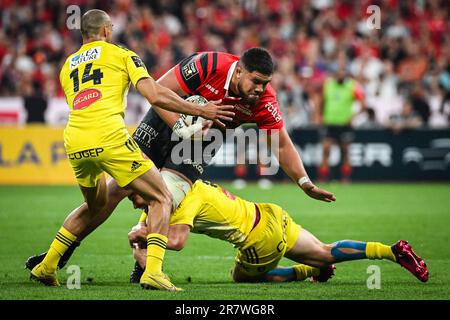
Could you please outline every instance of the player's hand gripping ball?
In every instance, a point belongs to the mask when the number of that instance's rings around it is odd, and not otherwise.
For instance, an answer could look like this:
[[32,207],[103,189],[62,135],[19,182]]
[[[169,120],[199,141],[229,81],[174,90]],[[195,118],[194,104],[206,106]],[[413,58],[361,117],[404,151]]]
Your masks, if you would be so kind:
[[[198,116],[196,116],[181,114],[181,119],[185,122],[186,126],[189,126],[197,123],[198,122],[202,122],[204,119]],[[198,95],[194,95],[189,97],[186,100],[193,103],[197,104],[201,106],[208,104],[208,100],[202,96]]]

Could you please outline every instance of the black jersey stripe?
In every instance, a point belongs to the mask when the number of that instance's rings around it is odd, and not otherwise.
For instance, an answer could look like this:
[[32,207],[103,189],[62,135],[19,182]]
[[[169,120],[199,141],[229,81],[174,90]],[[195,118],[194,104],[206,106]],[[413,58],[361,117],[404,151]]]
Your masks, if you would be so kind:
[[215,52],[213,54],[213,60],[212,65],[211,74],[214,74],[215,73],[217,69],[217,64],[218,54],[219,53]]
[[200,58],[200,62],[202,71],[203,79],[207,79],[206,78],[208,74],[208,58],[209,54],[208,53],[204,53]]
[[198,66],[197,64],[198,54],[196,53],[184,59],[180,62],[178,66],[181,77],[184,83],[191,92],[193,92],[200,86],[201,82],[199,71],[198,68],[202,65]]

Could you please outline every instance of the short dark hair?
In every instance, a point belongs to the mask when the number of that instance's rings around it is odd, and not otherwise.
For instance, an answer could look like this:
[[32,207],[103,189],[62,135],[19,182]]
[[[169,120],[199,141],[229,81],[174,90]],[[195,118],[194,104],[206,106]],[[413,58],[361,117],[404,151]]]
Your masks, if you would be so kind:
[[89,38],[94,36],[98,34],[100,30],[109,20],[109,16],[104,10],[93,9],[88,11],[82,16],[81,23],[81,33],[84,38]]
[[250,72],[256,71],[262,74],[267,75],[272,75],[274,71],[274,64],[272,60],[271,56],[267,50],[262,48],[255,47],[247,50],[241,55],[240,61],[245,69]]

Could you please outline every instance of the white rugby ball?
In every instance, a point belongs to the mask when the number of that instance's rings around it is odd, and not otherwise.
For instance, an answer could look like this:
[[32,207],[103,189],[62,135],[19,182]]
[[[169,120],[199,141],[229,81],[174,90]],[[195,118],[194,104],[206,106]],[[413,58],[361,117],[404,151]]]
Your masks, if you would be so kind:
[[[181,117],[187,126],[189,126],[198,122],[204,120],[204,119],[198,116],[196,116],[181,114]],[[188,101],[197,104],[201,106],[208,104],[208,100],[202,96],[198,95],[194,95],[187,98],[185,99]]]

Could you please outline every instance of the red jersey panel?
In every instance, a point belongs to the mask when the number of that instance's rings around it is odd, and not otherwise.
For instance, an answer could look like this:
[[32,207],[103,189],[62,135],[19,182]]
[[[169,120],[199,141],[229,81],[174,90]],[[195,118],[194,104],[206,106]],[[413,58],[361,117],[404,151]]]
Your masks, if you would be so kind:
[[276,97],[275,91],[269,83],[258,104],[254,106],[247,105],[243,103],[241,98],[230,96],[228,91],[232,75],[239,60],[238,56],[222,52],[205,52],[194,54],[182,61],[173,68],[179,83],[183,90],[190,95],[200,95],[211,101],[216,100],[222,100],[221,105],[235,105],[235,116],[233,122],[226,123],[228,129],[237,127],[243,123],[256,123],[260,129],[279,129],[283,127],[283,122],[282,115]]

